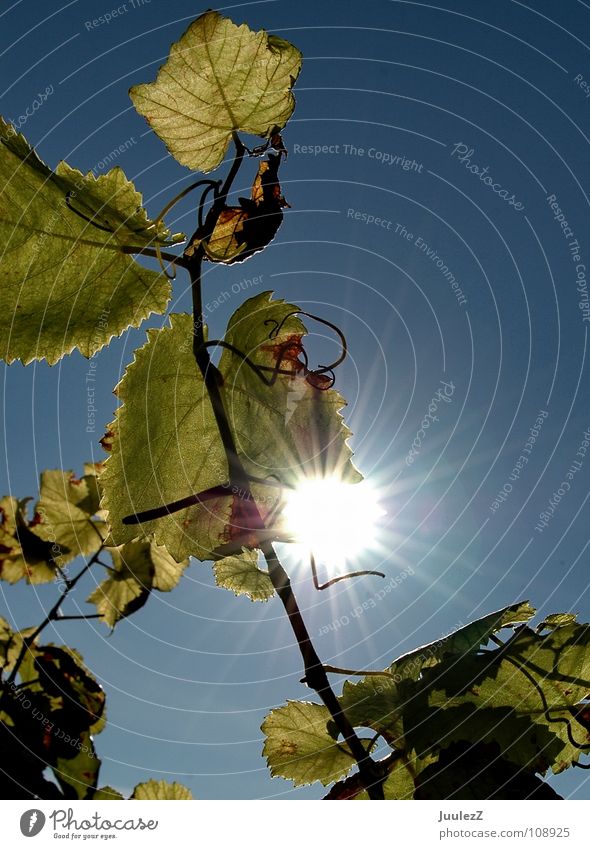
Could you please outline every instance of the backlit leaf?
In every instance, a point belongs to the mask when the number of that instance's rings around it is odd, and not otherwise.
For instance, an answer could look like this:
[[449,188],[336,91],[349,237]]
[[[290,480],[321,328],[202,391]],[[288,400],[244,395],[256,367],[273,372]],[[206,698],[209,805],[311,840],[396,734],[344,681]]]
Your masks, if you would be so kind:
[[150,221],[141,205],[141,197],[119,167],[97,177],[90,172],[85,175],[61,161],[53,173],[37,156],[22,136],[0,118],[0,233],[2,244],[0,255],[0,356],[9,362],[19,359],[26,363],[44,357],[51,365],[76,348],[86,357],[91,356],[130,326],[137,327],[149,314],[165,312],[170,295],[170,285],[165,276],[143,268],[122,250],[132,246],[141,248],[166,239],[168,232],[163,224]]
[[29,499],[19,500],[10,496],[5,496],[0,501],[0,578],[12,584],[23,578],[29,583],[34,584],[50,582],[56,577],[56,558],[61,554],[61,550],[54,542],[41,539],[36,532],[36,522],[27,519],[26,508]]
[[112,627],[122,618],[137,610],[145,604],[152,590],[169,591],[176,586],[188,564],[188,560],[178,563],[171,557],[163,546],[157,546],[152,540],[140,539],[126,544],[118,548],[107,549],[111,556],[113,565],[105,581],[100,584],[89,597],[87,601],[94,604],[106,623]]
[[396,659],[389,670],[395,677],[397,681],[407,677],[417,679],[423,669],[434,666],[446,657],[454,655],[466,655],[478,651],[480,647],[487,644],[491,635],[505,628],[526,622],[534,616],[535,610],[525,601],[502,609],[472,622],[430,644],[425,645]]
[[[223,377],[221,392],[240,456],[248,473],[269,481],[251,484],[254,503],[237,486],[227,487],[228,465],[211,406],[192,353],[192,318],[187,315],[171,315],[171,327],[148,331],[148,343],[137,352],[116,392],[122,404],[111,427],[112,451],[100,480],[114,543],[121,544],[137,536],[137,525],[123,525],[122,518],[199,493],[201,502],[141,524],[142,533],[153,536],[177,561],[192,555],[204,560],[242,553],[242,548],[258,548],[262,538],[285,539],[278,512],[283,487],[295,484],[303,475],[334,474],[351,483],[361,478],[350,462],[351,452],[345,441],[349,435],[339,411],[345,402],[336,391],[318,389],[306,380],[299,357],[305,329],[299,319],[287,316],[298,308],[262,294],[248,301],[232,316],[226,339],[248,355],[253,362],[270,370],[262,373],[270,376],[279,364],[283,372],[270,387],[235,354],[225,350],[218,365]],[[259,512],[269,530],[260,530]]]
[[104,801],[123,800],[124,798],[122,794],[118,791],[107,785],[100,788],[94,792],[92,799],[96,801]]
[[269,35],[263,30],[254,33],[246,24],[238,26],[215,11],[208,11],[192,23],[179,41],[173,44],[167,61],[160,69],[155,82],[132,87],[130,94],[136,110],[145,117],[176,159],[190,168],[208,172],[221,163],[233,132],[241,131],[267,138],[286,124],[294,109],[294,100],[291,89],[301,69],[301,54],[292,44],[274,35]]
[[63,791],[66,798],[75,799],[91,799],[95,798],[96,788],[101,762],[97,755],[89,732],[82,732],[71,750],[75,755],[71,757],[60,757],[52,767],[54,773]]
[[[408,744],[422,757],[458,741],[495,742],[500,746],[500,754],[518,766],[541,772],[550,767],[557,774],[580,758],[584,750],[590,751],[590,738],[586,729],[574,719],[576,704],[590,692],[590,626],[568,625],[542,636],[527,628],[517,633],[506,648],[478,656],[471,655],[458,661],[451,658],[424,673],[413,699],[409,701],[405,716],[405,731]],[[578,745],[571,744],[570,733]]]
[[543,621],[537,628],[538,632],[545,629],[553,629],[562,627],[576,623],[577,616],[576,614],[568,613],[562,613],[560,614],[552,614],[546,617]]
[[338,733],[334,726],[328,709],[322,705],[306,702],[290,701],[284,706],[270,712],[262,724],[262,730],[266,736],[263,753],[266,758],[272,775],[290,779],[297,786],[319,781],[325,785],[337,780],[348,773],[355,763],[354,759],[345,744],[337,743]]
[[41,474],[40,489],[40,498],[35,509],[36,523],[34,529],[36,534],[42,539],[58,545],[61,553],[55,558],[60,566],[81,554],[95,553],[106,535],[105,523],[96,517],[99,507],[99,498],[95,474],[88,474],[77,480],[72,471],[46,470]]
[[[381,767],[386,766],[388,774],[383,783],[383,790],[384,800],[409,800],[414,798],[415,787],[412,772],[412,766],[407,764],[405,757],[400,757],[398,753],[394,753],[379,763]],[[348,778],[336,783],[324,798],[326,800],[369,800],[369,796],[362,783],[359,774],[355,773]]]
[[348,682],[344,683],[340,704],[352,725],[356,727],[369,727],[381,735],[395,748],[401,748],[403,743],[403,725],[402,720],[404,700],[400,695],[397,687],[393,680],[386,676],[368,676],[356,683]]
[[224,349],[219,364],[225,382],[224,387],[239,452],[245,458],[250,472],[264,478],[272,474],[284,485],[296,486],[305,477],[334,477],[348,483],[357,483],[363,478],[351,462],[352,452],[346,441],[351,433],[344,423],[340,410],[347,405],[344,399],[335,389],[318,388],[315,382],[307,378],[302,364],[306,327],[297,315],[298,307],[286,302],[272,300],[269,293],[264,292],[248,300],[238,308],[229,321],[225,341],[244,353],[259,366],[268,369],[265,373],[269,379],[277,368],[287,373],[276,376],[273,386],[266,386],[235,352]]
[[474,800],[500,799],[507,800],[519,800],[540,799],[555,800],[563,798],[531,771],[523,769],[500,756],[498,745],[477,743],[470,745],[464,742],[454,744],[443,751],[438,761],[427,767],[417,778],[416,785],[415,799],[424,800],[447,799]]
[[30,636],[36,630],[35,627],[26,628],[16,632],[12,630],[8,622],[2,617],[0,617],[0,667],[7,673],[11,672],[14,665],[20,654],[23,645],[23,641]]
[[[23,679],[33,682],[28,689],[32,692],[41,692],[49,696],[52,701],[51,719],[57,730],[61,728],[73,738],[82,731],[89,731],[94,734],[99,733],[105,725],[105,695],[103,689],[85,666],[80,653],[66,645],[58,646],[50,644],[31,648],[18,671]],[[57,742],[63,736],[53,732]]]
[[157,781],[152,779],[136,786],[130,800],[142,800],[146,801],[155,800],[191,800],[193,797],[191,791],[183,785],[177,782],[169,782],[162,780]]
[[236,596],[246,595],[253,601],[266,601],[274,595],[274,588],[267,572],[258,567],[258,552],[245,551],[240,554],[223,558],[214,563],[214,572],[217,585],[233,591]]

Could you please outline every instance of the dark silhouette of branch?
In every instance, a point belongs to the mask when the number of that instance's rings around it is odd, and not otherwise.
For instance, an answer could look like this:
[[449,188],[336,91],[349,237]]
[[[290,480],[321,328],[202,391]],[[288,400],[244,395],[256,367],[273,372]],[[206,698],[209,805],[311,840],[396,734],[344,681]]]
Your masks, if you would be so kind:
[[[385,776],[378,764],[374,762],[360,740],[342,709],[329,681],[325,670],[315,650],[302,616],[288,576],[278,558],[271,542],[265,541],[260,545],[268,567],[270,579],[286,611],[303,660],[306,684],[315,690],[329,712],[358,765],[360,779],[372,800],[383,799],[383,780]],[[250,480],[239,457],[220,390],[222,380],[217,368],[212,364],[204,338],[201,281],[202,264],[204,251],[201,243],[193,253],[185,257],[191,280],[193,300],[193,351],[196,363],[203,377],[227,459],[229,481],[247,493],[250,489]],[[219,195],[207,217],[206,226],[218,203],[223,204],[247,151],[235,133],[236,156]],[[262,518],[256,509],[253,513],[254,523],[259,525],[252,530],[266,531]]]

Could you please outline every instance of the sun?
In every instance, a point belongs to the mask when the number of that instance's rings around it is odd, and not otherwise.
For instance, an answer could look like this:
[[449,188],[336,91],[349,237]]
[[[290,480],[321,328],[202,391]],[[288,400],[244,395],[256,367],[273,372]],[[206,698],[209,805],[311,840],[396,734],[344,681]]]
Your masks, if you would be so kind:
[[336,478],[314,478],[305,480],[288,493],[283,514],[288,532],[302,547],[312,552],[317,561],[340,568],[376,543],[377,521],[386,513],[379,504],[376,492],[366,481],[349,485]]

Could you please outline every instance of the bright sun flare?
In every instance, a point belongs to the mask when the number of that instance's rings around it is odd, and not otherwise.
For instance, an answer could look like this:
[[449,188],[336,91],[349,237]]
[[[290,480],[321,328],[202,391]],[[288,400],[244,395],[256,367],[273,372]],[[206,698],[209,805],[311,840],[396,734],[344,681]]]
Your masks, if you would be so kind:
[[377,520],[385,514],[379,505],[376,495],[366,481],[354,484],[347,484],[334,478],[305,480],[287,495],[284,513],[289,531],[298,543],[312,552],[318,561],[336,566],[342,566],[375,542]]

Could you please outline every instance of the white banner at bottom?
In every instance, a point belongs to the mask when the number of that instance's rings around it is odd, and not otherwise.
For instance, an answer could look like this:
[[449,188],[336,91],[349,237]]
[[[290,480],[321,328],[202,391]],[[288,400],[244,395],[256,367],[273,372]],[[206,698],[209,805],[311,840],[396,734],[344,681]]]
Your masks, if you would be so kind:
[[171,845],[178,849],[198,846],[203,842],[213,846],[248,845],[255,841],[256,849],[300,849],[301,845],[318,846],[323,839],[334,845],[339,838],[348,844],[386,841],[388,845],[401,846],[407,838],[418,846],[465,847],[473,845],[502,847],[523,846],[579,847],[586,843],[588,803],[584,801],[402,802],[323,804],[313,801],[128,801],[55,803],[42,801],[0,801],[2,820],[2,845],[10,848],[24,846],[35,847],[109,844],[118,849]]

